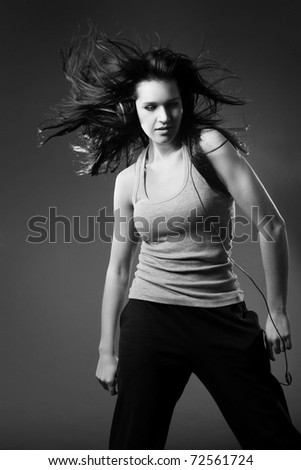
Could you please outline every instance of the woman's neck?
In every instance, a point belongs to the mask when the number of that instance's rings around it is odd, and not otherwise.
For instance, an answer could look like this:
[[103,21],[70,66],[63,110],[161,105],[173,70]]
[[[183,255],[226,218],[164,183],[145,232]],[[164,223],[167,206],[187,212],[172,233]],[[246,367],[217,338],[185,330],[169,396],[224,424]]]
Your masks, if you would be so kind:
[[179,141],[166,144],[157,144],[152,141],[151,140],[149,145],[148,160],[148,164],[151,163],[158,163],[158,164],[168,160],[170,156],[171,157],[175,154],[177,154],[182,147],[182,143]]

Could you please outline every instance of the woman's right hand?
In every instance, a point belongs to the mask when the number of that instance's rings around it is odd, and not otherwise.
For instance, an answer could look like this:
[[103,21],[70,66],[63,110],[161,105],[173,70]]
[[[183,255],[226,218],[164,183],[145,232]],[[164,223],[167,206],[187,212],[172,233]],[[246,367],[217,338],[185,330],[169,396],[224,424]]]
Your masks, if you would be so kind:
[[118,358],[115,354],[104,352],[100,352],[99,358],[96,370],[96,377],[101,385],[113,395],[118,394],[118,389],[117,378],[116,374],[118,362]]

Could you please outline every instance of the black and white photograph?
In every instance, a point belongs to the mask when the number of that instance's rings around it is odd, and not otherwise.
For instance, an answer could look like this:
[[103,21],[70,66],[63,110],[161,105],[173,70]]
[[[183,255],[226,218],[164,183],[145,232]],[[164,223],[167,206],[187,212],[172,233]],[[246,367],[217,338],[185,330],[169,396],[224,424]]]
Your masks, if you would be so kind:
[[301,292],[301,225],[300,221],[301,179],[300,136],[301,108],[300,87],[301,65],[300,6],[298,2],[195,0],[176,1],[100,0],[5,1],[1,9],[2,170],[0,247],[1,251],[1,450],[81,450],[118,451],[128,450],[163,451],[198,449],[240,452],[251,450],[301,450]]

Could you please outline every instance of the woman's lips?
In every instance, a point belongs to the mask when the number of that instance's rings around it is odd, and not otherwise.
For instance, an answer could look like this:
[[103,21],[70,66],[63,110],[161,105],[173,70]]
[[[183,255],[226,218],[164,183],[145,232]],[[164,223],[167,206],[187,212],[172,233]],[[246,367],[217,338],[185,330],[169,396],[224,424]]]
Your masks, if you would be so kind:
[[170,126],[168,127],[164,127],[155,129],[158,131],[162,131],[160,132],[171,130],[172,127]]

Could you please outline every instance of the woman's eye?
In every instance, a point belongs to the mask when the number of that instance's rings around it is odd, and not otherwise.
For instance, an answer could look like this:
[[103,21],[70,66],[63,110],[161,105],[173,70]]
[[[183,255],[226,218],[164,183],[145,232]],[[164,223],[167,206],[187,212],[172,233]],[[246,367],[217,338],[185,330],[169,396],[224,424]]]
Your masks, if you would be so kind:
[[[173,109],[179,107],[180,104],[176,101],[174,102],[169,103],[166,105],[166,109]],[[143,108],[149,111],[154,111],[156,109],[156,105],[147,105]]]

